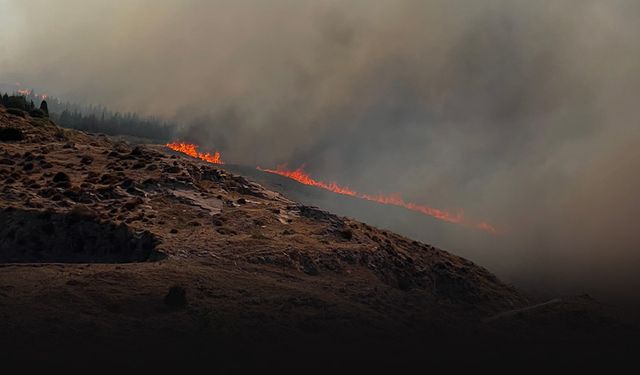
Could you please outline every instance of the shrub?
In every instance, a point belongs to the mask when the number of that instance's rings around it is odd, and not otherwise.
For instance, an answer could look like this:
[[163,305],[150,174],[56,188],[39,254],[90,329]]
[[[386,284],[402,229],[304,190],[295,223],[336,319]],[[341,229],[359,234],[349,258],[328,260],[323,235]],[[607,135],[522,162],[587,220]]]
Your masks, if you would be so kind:
[[42,110],[38,109],[34,109],[29,112],[30,116],[37,118],[43,118],[46,116],[44,112]]
[[26,116],[26,112],[20,109],[14,108],[8,108],[7,111],[10,114],[24,118]]

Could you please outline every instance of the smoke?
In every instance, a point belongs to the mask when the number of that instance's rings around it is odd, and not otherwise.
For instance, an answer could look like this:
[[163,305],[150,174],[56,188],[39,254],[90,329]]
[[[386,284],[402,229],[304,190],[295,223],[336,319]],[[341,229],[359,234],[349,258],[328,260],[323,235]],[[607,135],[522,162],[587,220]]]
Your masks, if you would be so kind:
[[640,264],[640,235],[636,229],[640,210],[639,143],[640,52],[638,48],[640,4],[634,1],[503,1],[499,0],[367,1],[167,1],[133,0],[128,2],[64,0],[0,1],[1,17],[12,20],[0,31],[0,81],[26,81],[66,98],[103,104],[115,109],[171,118],[183,123],[183,138],[220,150],[227,161],[269,167],[284,162],[295,168],[304,162],[309,173],[371,193],[399,192],[408,200],[441,208],[464,208],[468,216],[487,220],[505,229],[503,237],[476,242],[452,238],[464,254],[510,278],[545,287],[571,286],[578,290],[640,290],[635,270]]

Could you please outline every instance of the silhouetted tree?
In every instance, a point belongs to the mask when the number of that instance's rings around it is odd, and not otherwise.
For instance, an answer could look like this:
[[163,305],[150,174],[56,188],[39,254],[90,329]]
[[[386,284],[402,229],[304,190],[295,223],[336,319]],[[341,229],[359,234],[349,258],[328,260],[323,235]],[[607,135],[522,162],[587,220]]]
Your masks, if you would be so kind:
[[31,109],[29,105],[29,104],[24,96],[18,96],[12,95],[7,98],[5,105],[7,108],[11,108],[20,109],[25,111],[29,111]]
[[40,110],[47,116],[49,115],[48,106],[46,100],[42,100],[42,101],[40,105]]

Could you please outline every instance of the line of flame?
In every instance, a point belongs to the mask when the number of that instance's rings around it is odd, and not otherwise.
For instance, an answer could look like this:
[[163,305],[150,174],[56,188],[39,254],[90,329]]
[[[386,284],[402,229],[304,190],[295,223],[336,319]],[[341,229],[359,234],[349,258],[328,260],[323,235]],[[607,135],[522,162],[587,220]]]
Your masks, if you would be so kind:
[[206,161],[210,163],[219,164],[225,164],[222,160],[219,152],[215,151],[213,155],[209,153],[203,153],[198,151],[198,146],[193,144],[186,143],[180,142],[174,142],[168,143],[165,146],[174,151],[180,152],[190,156],[196,158]]
[[[302,167],[292,170],[287,170],[285,165],[280,165],[275,169],[264,169],[260,167],[256,167],[258,170],[287,177],[302,184],[312,186],[340,194],[388,205],[393,205],[424,214],[446,222],[454,223],[481,230],[493,234],[498,234],[499,232],[494,226],[486,222],[478,222],[469,220],[465,218],[464,214],[461,210],[456,213],[434,208],[405,201],[397,194],[384,195],[380,194],[374,195],[360,193],[345,186],[341,186],[335,182],[327,183],[320,181],[314,179],[305,172]],[[174,142],[166,144],[169,149],[215,164],[225,164],[222,160],[219,152],[215,151],[213,155],[199,152],[197,145],[183,142]]]
[[466,219],[462,210],[455,213],[405,201],[397,194],[384,195],[380,194],[375,195],[359,193],[345,186],[340,185],[335,182],[327,183],[313,179],[301,167],[294,170],[287,170],[285,165],[280,165],[275,169],[265,169],[257,167],[258,170],[287,177],[303,184],[313,186],[340,194],[351,196],[362,199],[377,202],[382,204],[398,206],[413,211],[419,212],[443,221],[459,224],[488,232],[492,234],[498,234],[498,230],[491,224],[484,222],[476,222]]

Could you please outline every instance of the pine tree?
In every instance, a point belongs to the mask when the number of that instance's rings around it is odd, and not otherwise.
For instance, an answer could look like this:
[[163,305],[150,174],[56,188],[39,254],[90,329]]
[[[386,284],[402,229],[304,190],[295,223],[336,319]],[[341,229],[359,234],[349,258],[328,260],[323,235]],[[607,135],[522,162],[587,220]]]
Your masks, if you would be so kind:
[[46,100],[42,100],[42,101],[40,105],[40,110],[47,116],[49,115],[48,106]]

